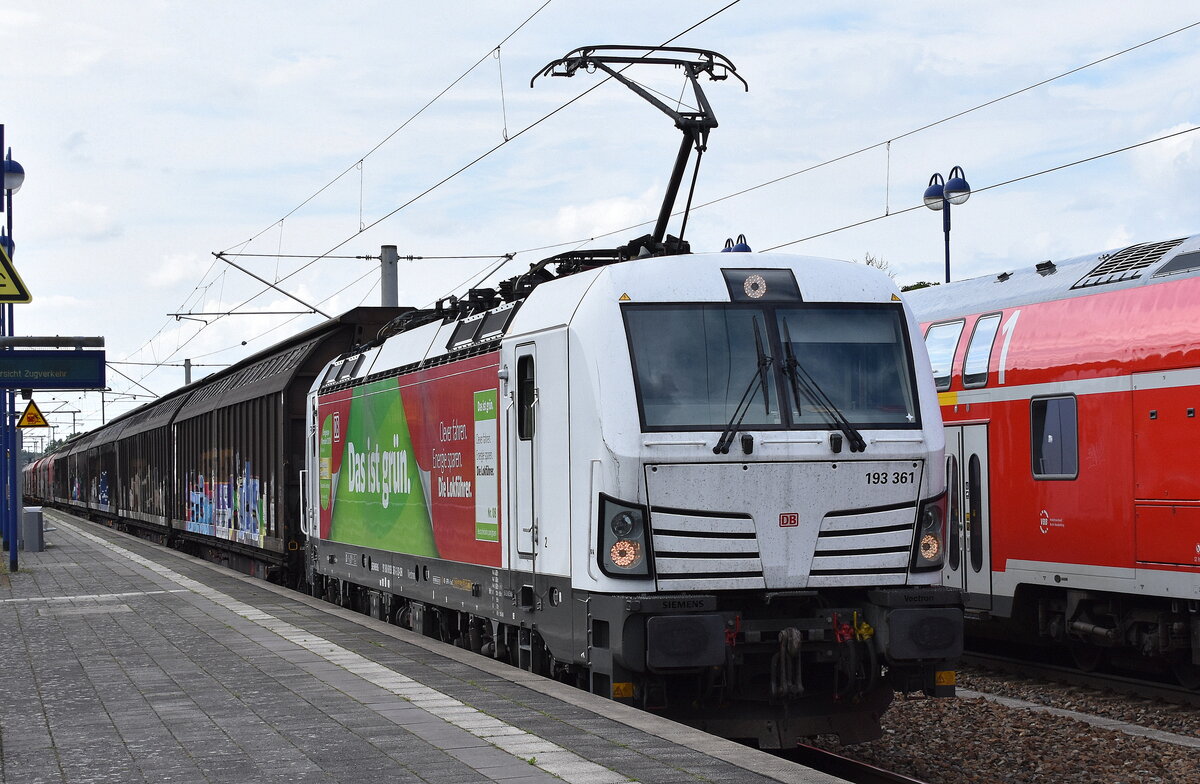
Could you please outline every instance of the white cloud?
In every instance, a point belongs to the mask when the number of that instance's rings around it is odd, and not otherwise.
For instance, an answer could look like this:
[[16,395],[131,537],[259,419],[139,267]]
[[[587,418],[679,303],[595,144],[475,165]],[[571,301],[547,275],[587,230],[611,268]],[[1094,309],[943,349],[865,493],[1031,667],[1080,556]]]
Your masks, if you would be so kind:
[[329,56],[292,56],[268,69],[257,81],[265,88],[277,88],[311,82],[316,77],[333,70],[338,63],[337,59]]
[[69,200],[56,205],[50,222],[62,238],[87,242],[118,237],[122,234],[123,228],[113,215],[113,210],[108,205]]
[[[36,299],[16,319],[21,330],[108,335],[110,357],[124,357],[162,330],[139,360],[214,354],[214,361],[231,361],[317,320],[259,313],[201,324],[171,321],[169,311],[226,311],[263,287],[233,268],[214,268],[201,295],[193,292],[212,264],[209,252],[231,247],[254,253],[373,255],[385,243],[418,255],[500,253],[590,237],[655,218],[680,137],[667,118],[619,85],[592,75],[527,83],[535,70],[579,44],[627,41],[634,23],[643,42],[663,41],[721,7],[721,0],[550,4],[503,46],[505,116],[501,114],[499,66],[487,53],[543,1],[440,6],[376,3],[331,5],[304,0],[225,5],[220,15],[204,4],[148,4],[124,0],[64,7],[39,0],[10,0],[0,12],[0,42],[23,76],[5,82],[6,140],[29,174],[17,208],[18,264]],[[713,47],[731,58],[751,85],[748,94],[732,81],[704,84],[719,120],[700,171],[697,202],[722,196],[876,143],[1192,22],[1194,8],[1161,0],[947,5],[931,0],[898,3],[871,0],[851,6],[780,3],[737,4],[676,42],[683,46]],[[718,249],[725,237],[745,232],[756,249],[834,230],[918,203],[929,174],[959,164],[978,188],[1147,139],[1200,117],[1200,89],[1193,86],[1200,30],[1191,30],[1008,100],[879,148],[693,213],[687,234],[696,249]],[[1200,208],[1192,197],[1200,156],[1200,133],[980,194],[954,213],[953,254],[957,277],[1200,230]],[[921,209],[790,246],[792,252],[843,258],[881,255],[903,279],[941,279],[943,240],[938,217]],[[332,313],[375,299],[370,260],[326,259],[285,281],[286,289]],[[490,261],[415,262],[402,266],[402,301],[422,306],[482,272]],[[359,223],[379,219],[498,143],[505,121],[511,136],[589,88],[598,88],[371,231],[358,233]],[[479,67],[349,174],[278,224],[281,218],[373,148],[482,57]],[[245,266],[268,278],[298,270],[307,260],[248,258]],[[273,291],[247,306],[258,311],[298,309]],[[146,377],[156,390],[179,382],[183,371],[167,368]],[[680,81],[639,74],[674,99]],[[531,251],[497,274],[512,275],[540,254]],[[636,229],[593,244],[620,244],[648,229]]]
[[162,288],[173,286],[180,283],[195,281],[208,264],[203,262],[195,254],[169,254],[162,258],[160,262],[154,266],[145,280],[151,287]]

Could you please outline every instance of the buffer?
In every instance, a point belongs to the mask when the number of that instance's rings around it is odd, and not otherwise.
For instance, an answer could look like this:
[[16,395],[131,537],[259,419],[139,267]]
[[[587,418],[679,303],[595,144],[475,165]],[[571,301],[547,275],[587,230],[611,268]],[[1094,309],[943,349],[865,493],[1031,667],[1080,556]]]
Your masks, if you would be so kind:
[[50,426],[34,400],[31,399],[16,426],[23,428],[40,427],[48,427]]
[[18,274],[5,246],[0,243],[0,303],[30,303],[32,298],[30,293]]

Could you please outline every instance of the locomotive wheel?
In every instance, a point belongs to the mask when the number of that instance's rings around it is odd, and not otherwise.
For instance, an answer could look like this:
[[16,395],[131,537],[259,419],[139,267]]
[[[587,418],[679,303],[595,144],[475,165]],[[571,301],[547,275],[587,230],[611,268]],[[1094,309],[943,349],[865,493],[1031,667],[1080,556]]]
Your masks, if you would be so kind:
[[1185,688],[1191,690],[1200,690],[1200,666],[1187,661],[1180,660],[1172,663],[1172,671],[1179,684]]

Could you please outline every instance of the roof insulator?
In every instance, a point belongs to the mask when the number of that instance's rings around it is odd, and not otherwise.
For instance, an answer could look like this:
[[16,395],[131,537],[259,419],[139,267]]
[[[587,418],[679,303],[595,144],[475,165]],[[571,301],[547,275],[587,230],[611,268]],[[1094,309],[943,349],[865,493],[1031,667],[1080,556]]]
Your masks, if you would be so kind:
[[1012,273],[1007,271],[997,275],[997,282],[1004,282],[1008,280],[1012,277]]
[[739,234],[736,241],[728,237],[721,252],[751,252],[751,249],[747,242],[744,234]]
[[1057,270],[1056,266],[1053,261],[1047,260],[1036,265],[1036,271],[1043,276],[1047,276],[1056,272]]

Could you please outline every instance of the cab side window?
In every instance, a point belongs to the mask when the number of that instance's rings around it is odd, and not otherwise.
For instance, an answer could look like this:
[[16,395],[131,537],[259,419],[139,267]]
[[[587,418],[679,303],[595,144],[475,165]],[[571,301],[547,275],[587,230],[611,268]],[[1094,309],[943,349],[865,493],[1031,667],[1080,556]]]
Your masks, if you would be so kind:
[[536,399],[536,393],[533,356],[528,355],[519,357],[517,367],[517,398],[518,420],[518,437],[522,440],[529,440],[533,439],[535,422],[534,411],[534,406]]

